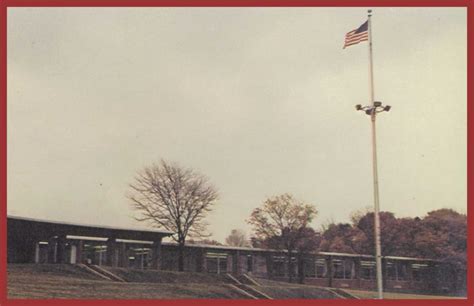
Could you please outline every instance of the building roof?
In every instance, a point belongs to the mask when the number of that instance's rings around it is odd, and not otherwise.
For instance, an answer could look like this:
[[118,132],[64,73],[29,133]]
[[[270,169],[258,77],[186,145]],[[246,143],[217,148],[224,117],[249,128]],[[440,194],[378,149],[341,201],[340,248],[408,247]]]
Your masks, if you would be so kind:
[[[287,250],[267,249],[261,248],[243,247],[239,247],[220,245],[193,244],[186,244],[186,247],[195,248],[201,248],[219,250],[235,250],[253,252],[272,252],[285,253]],[[372,259],[376,258],[373,255],[363,254],[339,253],[335,252],[315,252],[314,255],[330,256],[339,257],[346,257],[359,258]],[[386,259],[398,260],[421,261],[434,261],[436,260],[429,259],[409,257],[393,256],[382,256]],[[162,245],[175,246],[178,244],[174,242],[163,242]]]
[[[281,252],[281,250],[269,249],[260,248],[244,247],[229,246],[223,245],[219,245],[197,244],[192,244],[190,243],[185,245],[187,246],[185,247],[200,248],[212,249],[229,250],[249,251],[254,252],[270,252],[272,251],[277,252]],[[162,245],[172,246],[176,246],[178,244],[175,242],[162,242]]]
[[26,237],[32,239],[47,239],[53,236],[62,235],[68,235],[94,237],[116,238],[123,239],[138,240],[153,241],[173,234],[172,232],[159,230],[139,229],[124,228],[107,226],[72,223],[37,219],[7,215],[8,237],[10,240],[13,236],[22,237]]
[[334,252],[319,252],[316,254],[327,256],[333,256],[338,257],[336,256],[347,257],[351,257],[368,258],[374,258],[374,256],[373,255],[363,254],[342,253]]

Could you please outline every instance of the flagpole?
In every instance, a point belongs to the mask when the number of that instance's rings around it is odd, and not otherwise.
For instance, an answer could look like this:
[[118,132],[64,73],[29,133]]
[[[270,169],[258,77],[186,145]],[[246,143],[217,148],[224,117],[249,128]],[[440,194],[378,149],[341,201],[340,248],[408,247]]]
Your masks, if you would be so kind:
[[372,36],[371,18],[372,14],[372,10],[368,10],[369,51],[369,64],[370,86],[370,105],[372,105],[371,119],[372,133],[372,146],[373,168],[374,202],[374,227],[375,247],[376,269],[376,274],[378,297],[379,299],[383,299],[382,261],[381,254],[380,229],[379,208],[379,192],[378,179],[377,162],[376,139],[376,116],[377,112],[374,97],[373,65]]

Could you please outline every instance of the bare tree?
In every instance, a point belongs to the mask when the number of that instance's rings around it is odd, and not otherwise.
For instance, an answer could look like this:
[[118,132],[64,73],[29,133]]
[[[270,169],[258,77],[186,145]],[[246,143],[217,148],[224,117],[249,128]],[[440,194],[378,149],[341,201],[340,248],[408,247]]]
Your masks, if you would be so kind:
[[267,199],[260,208],[254,209],[248,221],[254,228],[254,240],[259,240],[269,247],[286,249],[288,258],[288,271],[289,281],[292,282],[293,270],[292,254],[296,249],[301,240],[305,238],[305,233],[309,224],[318,212],[314,206],[298,201],[288,194],[284,194]]
[[230,234],[226,239],[225,241],[227,245],[231,246],[242,247],[250,247],[250,243],[244,231],[237,229],[233,229]]
[[140,213],[136,220],[140,221],[149,222],[152,226],[165,229],[175,233],[172,237],[179,245],[178,266],[179,271],[184,271],[184,248],[187,237],[201,237],[206,236],[205,232],[207,224],[204,220],[218,197],[217,189],[209,183],[206,177],[190,169],[182,168],[175,164],[161,160],[161,162],[145,168],[136,175],[134,183],[130,184],[131,192],[128,197],[132,202],[132,207]]

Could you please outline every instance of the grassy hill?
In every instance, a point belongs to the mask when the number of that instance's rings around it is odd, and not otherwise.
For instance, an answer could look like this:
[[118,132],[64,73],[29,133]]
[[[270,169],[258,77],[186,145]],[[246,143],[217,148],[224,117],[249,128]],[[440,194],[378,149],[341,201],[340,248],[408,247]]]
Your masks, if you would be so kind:
[[[433,295],[402,293],[388,292],[384,292],[384,299],[461,299],[466,297],[439,296]],[[374,299],[378,296],[376,291],[367,291],[361,290],[343,289],[347,292],[361,299]]]
[[169,271],[143,270],[139,269],[103,267],[107,270],[128,281],[128,282],[151,283],[183,284],[197,283],[200,284],[222,284],[232,282],[224,275],[210,274],[206,273],[184,272]]
[[[197,299],[204,298],[211,299],[215,298],[226,299],[242,299],[247,297],[232,289],[222,282],[216,281],[211,283],[203,282],[199,283],[198,279],[185,283],[170,283],[160,282],[150,283],[130,282],[124,283],[102,280],[72,265],[45,264],[41,265],[31,264],[9,264],[7,269],[8,273],[8,299],[15,299],[19,298],[42,299],[50,298],[73,299],[186,299],[193,298]],[[166,278],[170,280],[172,272],[168,272]]]
[[[233,282],[224,275],[167,271],[142,270],[106,267],[106,269],[128,281],[124,283],[104,280],[74,265],[64,264],[9,264],[7,268],[8,276],[7,286],[9,299],[45,299],[49,298],[66,299],[248,299],[248,296],[228,285]],[[275,299],[333,299],[339,297],[326,288],[261,279],[257,279],[261,286],[249,285],[253,288]],[[432,298],[439,299],[448,297],[393,293],[385,293],[385,299],[403,299]],[[376,297],[376,292],[344,289],[349,293],[362,299],[372,299]]]
[[[74,265],[62,264],[9,264],[7,269],[8,273],[8,298],[13,299],[23,298],[36,299],[56,298],[61,299],[202,299],[248,299],[248,296],[228,285],[233,282],[224,275],[215,275],[204,273],[193,273],[169,271],[161,271],[115,268],[106,267],[106,269],[126,280],[126,283],[104,280]],[[304,298],[337,298],[334,294],[326,290],[309,286],[268,281],[260,286],[253,287],[275,299]]]

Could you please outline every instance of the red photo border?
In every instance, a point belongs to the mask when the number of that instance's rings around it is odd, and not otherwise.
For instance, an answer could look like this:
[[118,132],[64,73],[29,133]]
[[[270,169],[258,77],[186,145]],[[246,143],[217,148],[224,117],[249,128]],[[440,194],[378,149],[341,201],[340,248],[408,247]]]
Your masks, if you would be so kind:
[[[247,0],[141,0],[13,0],[0,1],[0,141],[1,146],[0,155],[0,305],[99,305],[186,305],[190,304],[199,305],[266,305],[395,305],[465,305],[474,306],[474,277],[473,268],[474,256],[472,243],[474,230],[472,189],[474,191],[474,181],[472,180],[474,147],[473,134],[474,129],[472,103],[472,92],[469,81],[472,80],[473,64],[472,58],[473,48],[473,6],[470,0],[411,0],[322,0],[318,1],[302,0],[265,0],[261,1]],[[467,38],[468,42],[467,75],[467,136],[467,195],[468,235],[467,239],[468,243],[467,292],[467,299],[433,300],[287,300],[224,300],[220,299],[144,300],[108,300],[50,299],[44,300],[22,299],[7,299],[7,272],[6,268],[7,256],[6,248],[7,184],[7,8],[12,7],[155,7],[153,6],[172,7],[188,6],[195,7],[300,7],[405,7],[467,7]]]

